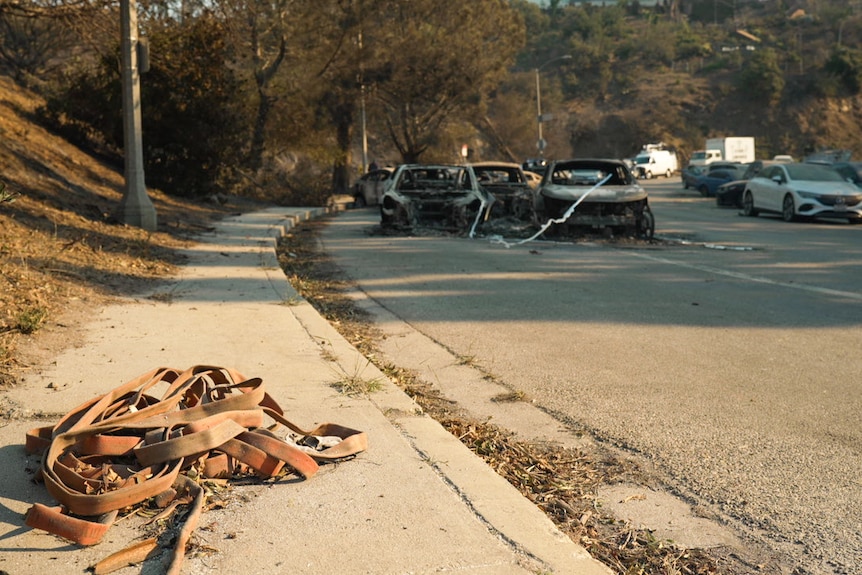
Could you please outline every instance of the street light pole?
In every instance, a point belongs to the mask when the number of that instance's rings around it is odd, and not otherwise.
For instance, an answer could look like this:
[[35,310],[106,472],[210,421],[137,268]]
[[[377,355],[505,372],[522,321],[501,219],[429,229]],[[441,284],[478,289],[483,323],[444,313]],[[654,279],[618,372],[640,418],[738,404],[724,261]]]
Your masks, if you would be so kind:
[[122,77],[125,175],[125,188],[118,215],[122,222],[151,231],[157,230],[157,217],[155,209],[145,189],[142,147],[142,135],[140,84],[139,75],[137,5],[136,0],[121,0],[121,32],[123,73]]
[[536,93],[537,117],[537,145],[540,157],[543,155],[545,144],[543,137],[542,120],[541,95],[540,84],[540,73],[539,75],[540,68],[536,68],[535,71]]
[[550,64],[562,60],[567,60],[573,57],[570,55],[563,55],[547,61],[543,64],[535,69],[536,95],[537,117],[537,145],[540,157],[544,156],[544,150],[546,146],[546,143],[543,138],[543,130],[542,126],[543,122],[541,100],[540,73],[541,70]]
[[[363,66],[361,61],[359,69],[360,101],[360,110],[362,149],[362,174],[367,174],[369,165],[368,156],[367,122],[366,115],[366,92],[364,82]],[[363,52],[363,37],[361,29],[358,35],[358,47],[361,55]]]

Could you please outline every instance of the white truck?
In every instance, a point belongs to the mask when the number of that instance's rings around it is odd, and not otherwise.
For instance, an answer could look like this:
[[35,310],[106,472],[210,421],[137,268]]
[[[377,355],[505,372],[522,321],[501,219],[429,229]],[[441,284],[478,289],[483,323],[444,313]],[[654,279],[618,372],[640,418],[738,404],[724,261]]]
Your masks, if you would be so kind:
[[671,150],[665,149],[662,144],[647,144],[635,158],[632,170],[635,176],[640,179],[650,179],[659,175],[669,177],[678,170],[678,159],[675,151]]
[[714,150],[721,153],[721,157],[714,161],[721,160],[730,162],[745,163],[749,163],[755,160],[755,137],[724,137],[707,139],[705,149],[708,151]]
[[698,150],[693,152],[689,162],[689,166],[702,167],[706,166],[714,162],[723,161],[722,152],[716,149],[708,149],[706,150]]

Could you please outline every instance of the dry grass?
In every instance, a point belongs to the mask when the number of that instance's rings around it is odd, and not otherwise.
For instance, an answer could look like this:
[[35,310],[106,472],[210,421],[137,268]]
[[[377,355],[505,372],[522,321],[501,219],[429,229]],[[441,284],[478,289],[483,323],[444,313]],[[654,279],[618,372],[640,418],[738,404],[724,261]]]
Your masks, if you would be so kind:
[[153,190],[148,191],[158,214],[159,228],[153,233],[118,223],[112,217],[122,198],[124,183],[122,168],[88,155],[32,122],[40,99],[16,86],[10,79],[0,76],[0,386],[13,384],[28,363],[21,346],[30,342],[34,334],[64,323],[71,313],[85,313],[111,296],[132,294],[173,272],[180,259],[178,251],[192,235],[210,227],[212,220],[226,212],[226,207],[179,200]]

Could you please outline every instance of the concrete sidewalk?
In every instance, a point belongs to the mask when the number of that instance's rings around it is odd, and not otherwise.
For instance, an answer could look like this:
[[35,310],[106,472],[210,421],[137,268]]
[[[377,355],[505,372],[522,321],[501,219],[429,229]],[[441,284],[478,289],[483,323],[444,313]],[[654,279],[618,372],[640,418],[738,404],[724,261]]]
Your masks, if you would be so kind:
[[[25,453],[23,445],[27,429],[49,425],[76,406],[156,367],[186,368],[197,365],[232,367],[247,377],[262,377],[268,392],[284,409],[287,417],[306,429],[328,421],[367,432],[370,450],[351,460],[323,466],[312,479],[261,485],[237,485],[229,490],[225,508],[205,511],[192,540],[200,552],[186,557],[182,573],[274,574],[281,573],[395,574],[453,572],[484,574],[564,574],[607,575],[612,572],[561,533],[545,515],[433,420],[339,335],[287,282],[275,256],[275,239],[299,221],[323,213],[300,209],[280,208],[229,218],[188,252],[189,260],[177,278],[147,298],[129,299],[93,312],[92,321],[81,329],[81,346],[67,350],[2,398],[11,416],[0,428],[0,466],[4,471],[0,499],[0,574],[82,573],[102,558],[143,538],[142,518],[132,517],[117,521],[100,544],[85,549],[24,525],[23,515],[33,503],[55,504],[42,485],[30,481],[39,459]],[[355,377],[382,382],[382,390],[365,397],[348,397],[334,388],[339,379]],[[116,573],[158,574],[165,569],[157,558]]]

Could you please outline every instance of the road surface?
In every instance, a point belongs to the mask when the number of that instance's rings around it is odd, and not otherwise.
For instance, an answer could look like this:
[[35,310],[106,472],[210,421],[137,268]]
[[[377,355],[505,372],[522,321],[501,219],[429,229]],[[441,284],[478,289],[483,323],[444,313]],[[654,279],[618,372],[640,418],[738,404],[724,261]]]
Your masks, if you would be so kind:
[[786,223],[776,218],[742,218],[735,209],[719,208],[675,179],[646,181],[657,222],[658,245],[534,242],[508,247],[485,238],[395,237],[374,233],[379,218],[373,209],[341,213],[322,234],[324,248],[369,297],[432,340],[473,361],[512,388],[522,390],[566,425],[586,430],[600,440],[619,446],[654,465],[683,497],[762,538],[808,573],[862,574],[862,426],[862,226],[830,223]]

